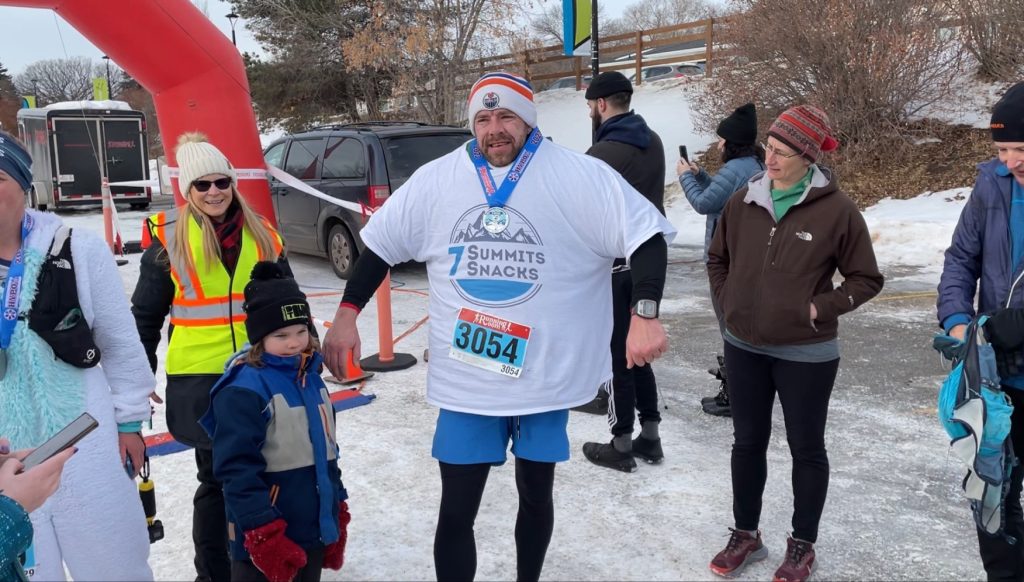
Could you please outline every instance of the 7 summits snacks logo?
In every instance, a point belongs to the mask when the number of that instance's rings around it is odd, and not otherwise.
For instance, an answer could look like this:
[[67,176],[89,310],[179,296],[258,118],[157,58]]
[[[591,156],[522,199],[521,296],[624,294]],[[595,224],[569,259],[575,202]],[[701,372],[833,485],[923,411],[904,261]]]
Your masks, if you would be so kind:
[[519,212],[508,206],[504,207],[509,217],[509,226],[498,234],[492,234],[485,229],[482,223],[483,213],[489,208],[485,203],[471,208],[457,220],[451,234],[449,252],[453,259],[450,275],[453,286],[461,297],[472,304],[487,307],[507,307],[520,304],[532,298],[541,288],[540,278],[545,259],[542,241],[532,224]]

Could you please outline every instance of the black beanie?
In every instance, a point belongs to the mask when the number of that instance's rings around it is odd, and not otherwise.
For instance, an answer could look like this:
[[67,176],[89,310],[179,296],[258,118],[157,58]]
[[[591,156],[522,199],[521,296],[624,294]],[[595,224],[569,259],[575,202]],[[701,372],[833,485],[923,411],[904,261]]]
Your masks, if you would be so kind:
[[1007,90],[1001,99],[997,102],[992,111],[991,124],[992,140],[998,142],[1024,142],[1024,82],[1020,82]]
[[605,98],[611,95],[624,92],[632,94],[633,90],[632,84],[622,73],[615,71],[600,73],[600,74],[592,80],[585,93],[585,99],[590,100],[595,100],[601,98]]
[[752,145],[756,142],[758,129],[757,122],[756,109],[754,103],[748,103],[738,108],[730,115],[722,120],[717,127],[716,133],[728,142],[740,145]]
[[247,315],[246,330],[250,344],[255,345],[269,334],[281,328],[297,324],[309,326],[311,322],[310,310],[305,296],[294,279],[286,275],[278,262],[261,261],[254,266],[249,283],[245,287],[243,308]]

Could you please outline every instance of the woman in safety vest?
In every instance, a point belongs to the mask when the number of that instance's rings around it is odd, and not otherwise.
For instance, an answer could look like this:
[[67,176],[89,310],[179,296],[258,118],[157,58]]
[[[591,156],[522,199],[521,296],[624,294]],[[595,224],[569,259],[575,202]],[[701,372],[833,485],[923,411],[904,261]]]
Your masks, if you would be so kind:
[[214,479],[211,442],[197,421],[209,409],[209,391],[223,372],[226,360],[246,344],[245,315],[242,308],[244,288],[257,261],[282,261],[285,272],[291,273],[284,257],[281,236],[246,204],[236,187],[236,173],[227,158],[200,133],[188,133],[180,136],[175,153],[179,168],[179,186],[185,193],[185,204],[176,209],[151,216],[146,222],[151,244],[142,256],[139,280],[132,297],[133,315],[152,368],[156,371],[157,351],[165,318],[170,313],[169,339],[164,365],[167,376],[165,400],[168,429],[175,439],[194,448],[200,483],[194,499],[193,532],[198,580],[230,580],[227,525],[221,484]]

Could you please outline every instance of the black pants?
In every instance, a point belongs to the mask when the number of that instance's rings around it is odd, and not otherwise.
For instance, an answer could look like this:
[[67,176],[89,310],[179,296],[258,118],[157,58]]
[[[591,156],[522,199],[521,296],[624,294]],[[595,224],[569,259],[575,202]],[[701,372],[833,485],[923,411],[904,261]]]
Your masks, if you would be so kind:
[[[1011,471],[1011,484],[1004,503],[1005,513],[1005,533],[1016,538],[1016,543],[1010,545],[1003,536],[992,536],[979,529],[978,536],[980,555],[989,580],[1024,580],[1024,514],[1021,504],[1022,481],[1024,481],[1024,466],[1019,462]],[[1024,455],[1024,391],[1003,386],[1012,401],[1014,408],[1011,419],[1011,440],[1016,456]]]
[[656,380],[651,365],[635,366],[631,369],[627,369],[626,352],[626,341],[631,319],[630,306],[632,302],[632,279],[629,271],[612,273],[613,325],[611,344],[613,379],[608,411],[609,423],[613,436],[633,434],[635,419],[634,407],[638,412],[641,424],[650,421],[660,421]]
[[[320,547],[306,550],[307,564],[299,570],[291,582],[320,582],[323,567],[324,547]],[[242,561],[231,560],[231,582],[267,582],[266,576],[249,560]]]
[[222,486],[213,476],[213,453],[211,449],[195,448],[195,454],[198,471],[197,477],[199,482],[193,501],[193,540],[195,548],[195,565],[197,573],[197,580],[219,582],[228,580],[232,577],[227,532],[227,521]]
[[731,461],[734,518],[736,529],[753,530],[758,529],[767,474],[767,450],[771,434],[774,399],[777,391],[782,406],[788,443],[793,459],[792,479],[794,510],[792,519],[793,537],[810,542],[816,542],[818,526],[826,498],[829,479],[829,465],[824,442],[824,435],[830,396],[838,369],[839,359],[821,363],[806,363],[789,361],[753,353],[725,342],[725,359],[729,381],[734,437]]
[[[439,582],[474,580],[476,570],[476,550],[474,532],[474,524],[491,465],[487,464],[458,465],[439,462],[442,484],[442,495],[434,546],[435,571]],[[519,497],[519,507],[515,529],[517,556],[517,581],[533,581],[539,579],[552,533],[554,521],[553,499],[554,463],[543,463],[517,458],[515,464],[516,480]]]

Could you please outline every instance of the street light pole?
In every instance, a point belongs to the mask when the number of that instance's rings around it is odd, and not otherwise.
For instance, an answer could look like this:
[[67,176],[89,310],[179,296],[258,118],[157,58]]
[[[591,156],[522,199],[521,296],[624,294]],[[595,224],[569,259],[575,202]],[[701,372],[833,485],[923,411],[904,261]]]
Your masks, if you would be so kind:
[[225,16],[229,20],[231,28],[231,34],[232,44],[237,47],[235,31],[236,21],[240,16],[233,11]]
[[35,78],[31,79],[33,87],[33,96],[36,101],[36,107],[39,107],[40,105],[38,93],[37,86],[39,80]]
[[108,99],[112,92],[110,72],[110,57],[104,54],[102,58],[105,62],[106,76]]

